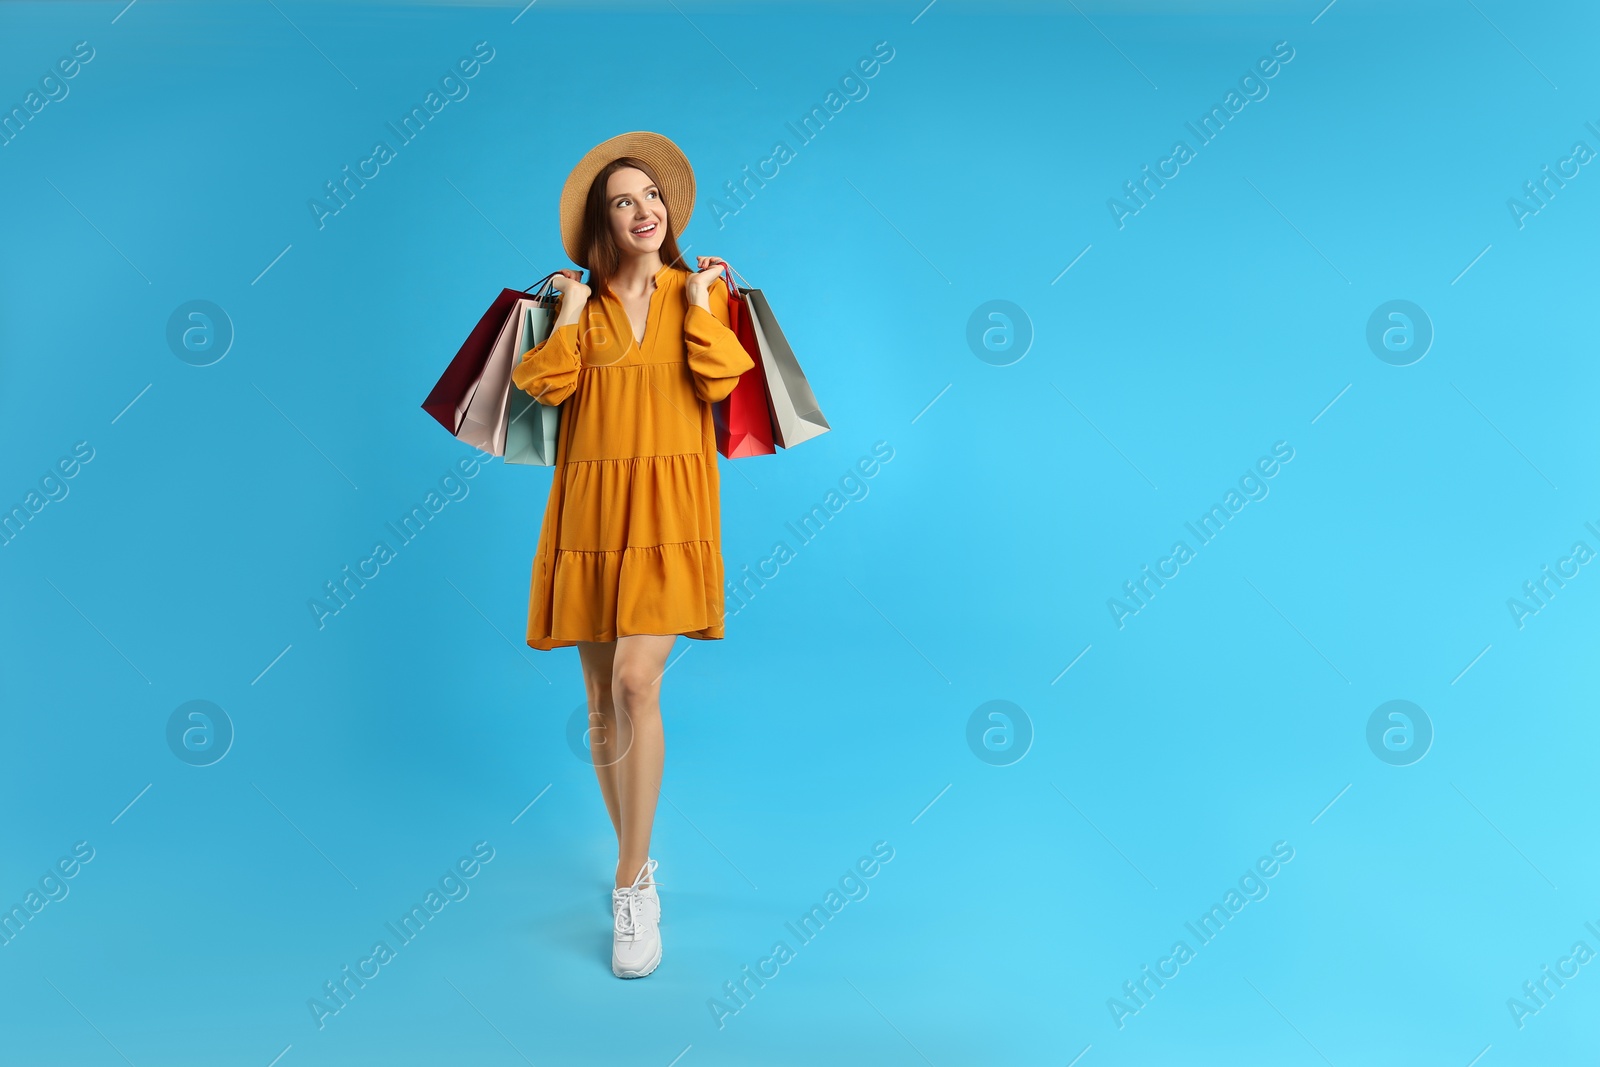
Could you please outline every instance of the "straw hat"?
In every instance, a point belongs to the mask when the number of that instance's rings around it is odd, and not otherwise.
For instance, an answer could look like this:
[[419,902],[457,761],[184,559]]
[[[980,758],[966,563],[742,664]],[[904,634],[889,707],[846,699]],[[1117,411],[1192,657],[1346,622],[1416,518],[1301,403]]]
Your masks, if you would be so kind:
[[680,236],[692,213],[695,191],[693,171],[685,154],[669,138],[649,131],[634,131],[615,136],[591,148],[571,171],[563,187],[560,205],[560,222],[563,245],[570,259],[581,267],[589,268],[581,243],[585,202],[595,176],[610,162],[624,156],[632,156],[650,165],[655,172],[667,210],[669,230],[675,237]]

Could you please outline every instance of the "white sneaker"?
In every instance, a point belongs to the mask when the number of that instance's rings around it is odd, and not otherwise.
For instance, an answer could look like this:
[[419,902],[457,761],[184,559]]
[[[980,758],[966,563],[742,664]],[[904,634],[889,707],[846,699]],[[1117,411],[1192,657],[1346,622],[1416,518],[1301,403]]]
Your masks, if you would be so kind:
[[632,885],[613,889],[614,940],[613,945],[613,974],[621,978],[637,978],[649,975],[659,964],[662,954],[659,926],[659,901],[655,893],[652,876],[657,865],[651,858],[639,871]]

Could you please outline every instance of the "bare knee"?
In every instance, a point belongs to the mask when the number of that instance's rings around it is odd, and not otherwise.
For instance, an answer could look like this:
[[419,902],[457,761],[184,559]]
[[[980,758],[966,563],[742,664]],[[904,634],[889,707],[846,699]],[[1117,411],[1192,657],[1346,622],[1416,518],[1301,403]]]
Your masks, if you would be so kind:
[[609,687],[617,703],[627,711],[630,716],[655,709],[660,687],[660,676],[649,670],[629,667],[617,669]]

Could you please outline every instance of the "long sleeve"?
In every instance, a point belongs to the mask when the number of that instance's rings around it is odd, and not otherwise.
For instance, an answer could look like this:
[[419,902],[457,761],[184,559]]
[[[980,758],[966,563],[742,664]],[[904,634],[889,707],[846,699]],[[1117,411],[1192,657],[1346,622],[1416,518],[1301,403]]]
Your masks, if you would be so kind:
[[703,400],[713,403],[724,399],[735,389],[742,374],[754,367],[754,361],[729,325],[729,292],[724,279],[717,278],[708,293],[709,311],[691,303],[686,312],[684,327],[688,363],[694,382],[695,393]]
[[581,365],[579,350],[580,323],[576,322],[558,328],[545,340],[524,354],[512,371],[513,384],[547,406],[558,406],[576,391]]

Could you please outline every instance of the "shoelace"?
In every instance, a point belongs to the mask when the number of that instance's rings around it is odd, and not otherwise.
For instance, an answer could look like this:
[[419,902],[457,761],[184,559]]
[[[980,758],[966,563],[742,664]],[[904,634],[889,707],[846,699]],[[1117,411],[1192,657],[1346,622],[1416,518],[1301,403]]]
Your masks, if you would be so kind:
[[615,919],[615,936],[625,940],[633,940],[639,935],[639,915],[637,910],[641,902],[640,894],[630,886],[614,891]]
[[639,935],[643,917],[643,905],[642,890],[648,886],[660,885],[652,880],[658,864],[654,859],[649,859],[638,873],[632,885],[614,890],[615,924],[615,935],[630,941]]
[[658,884],[654,879],[654,873],[659,865],[652,857],[642,866],[635,879],[632,888],[641,891],[646,888],[653,887]]

